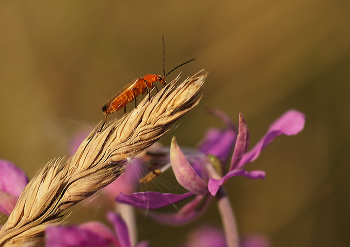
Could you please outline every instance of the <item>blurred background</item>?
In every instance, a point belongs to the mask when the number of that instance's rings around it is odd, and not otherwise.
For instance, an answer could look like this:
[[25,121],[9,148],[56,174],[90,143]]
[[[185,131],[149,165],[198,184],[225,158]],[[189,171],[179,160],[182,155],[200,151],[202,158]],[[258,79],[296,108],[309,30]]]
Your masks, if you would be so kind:
[[[45,2],[0,1],[0,158],[10,160],[25,171],[30,178],[52,158],[65,156],[75,135],[95,126],[104,117],[101,107],[109,98],[134,79],[149,73],[162,74],[162,35],[165,36],[166,52],[165,69],[169,71],[177,65],[194,57],[196,61],[181,68],[183,78],[203,69],[209,71],[202,101],[162,143],[169,146],[172,135],[176,135],[179,145],[195,147],[208,127],[224,127],[217,119],[205,113],[206,107],[214,107],[226,112],[236,122],[241,111],[250,127],[251,147],[264,135],[269,125],[286,111],[293,108],[304,113],[307,117],[305,128],[298,136],[280,137],[264,151],[257,161],[247,166],[248,170],[265,170],[268,178],[264,181],[254,181],[244,178],[231,179],[226,186],[237,217],[239,231],[242,236],[257,233],[267,236],[274,246],[349,246],[350,219],[349,178],[349,127],[350,31],[350,2],[345,0],[229,1],[65,1]],[[206,222],[222,227],[215,201],[200,219],[185,227],[165,227],[152,222],[145,215],[139,214],[140,239],[149,239],[152,246],[175,246],[184,242],[189,231]],[[105,209],[88,210],[83,207],[68,219],[70,224],[105,218]],[[170,185],[166,176],[158,179]],[[167,186],[161,189],[167,193]]]

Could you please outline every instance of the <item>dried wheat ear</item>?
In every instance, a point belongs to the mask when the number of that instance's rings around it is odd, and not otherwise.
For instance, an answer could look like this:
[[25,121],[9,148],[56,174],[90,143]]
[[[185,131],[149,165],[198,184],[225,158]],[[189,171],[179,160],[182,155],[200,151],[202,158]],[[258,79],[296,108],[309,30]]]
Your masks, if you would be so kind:
[[45,228],[49,225],[56,225],[62,223],[65,215],[63,211],[97,192],[123,174],[126,157],[134,156],[150,146],[171,130],[178,120],[197,105],[201,98],[201,93],[207,73],[200,71],[177,86],[179,76],[161,90],[149,101],[148,96],[143,99],[136,108],[118,120],[112,120],[100,131],[101,122],[82,143],[74,155],[69,159],[56,159],[49,161],[45,167],[40,170],[24,189],[14,209],[0,232],[0,246],[44,246],[44,236]]

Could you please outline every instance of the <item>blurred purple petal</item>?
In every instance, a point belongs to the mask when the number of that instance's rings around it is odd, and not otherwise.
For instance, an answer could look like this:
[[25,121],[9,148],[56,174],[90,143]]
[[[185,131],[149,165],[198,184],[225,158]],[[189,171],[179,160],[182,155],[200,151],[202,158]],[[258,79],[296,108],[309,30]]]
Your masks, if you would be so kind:
[[233,156],[232,155],[231,163],[229,171],[230,171],[234,170],[241,159],[243,155],[247,150],[249,146],[249,130],[247,125],[242,114],[239,114],[239,131],[235,145]]
[[207,183],[202,180],[191,166],[187,160],[183,153],[177,144],[174,136],[171,143],[170,158],[173,170],[177,180],[182,186],[191,192],[200,195],[208,194]]
[[107,215],[108,220],[113,224],[118,238],[121,245],[121,247],[131,247],[131,245],[129,233],[127,226],[125,222],[120,215],[112,212],[109,212]]
[[106,191],[109,196],[114,200],[121,192],[126,194],[130,194],[136,190],[138,185],[139,185],[139,178],[143,175],[140,171],[142,168],[142,162],[139,158],[135,158],[130,161],[130,162],[126,168],[126,170],[122,176],[121,176],[113,182],[104,188],[103,190]]
[[80,228],[76,226],[65,227],[63,226],[57,226],[53,227],[48,227],[45,232],[46,238],[46,247],[109,247],[110,245],[109,241],[90,231],[85,229]]
[[241,242],[240,247],[269,247],[271,246],[270,242],[266,236],[262,235],[252,235],[243,239],[242,244]]
[[218,157],[223,164],[226,164],[229,157],[232,151],[234,144],[236,140],[237,132],[237,128],[232,122],[230,118],[224,113],[218,110],[214,109],[209,109],[208,112],[218,117],[221,121],[225,123],[226,129],[221,130],[216,128],[212,128],[207,131],[204,139],[200,143],[198,147],[200,151],[208,155],[209,154]]
[[236,168],[242,168],[246,164],[255,160],[259,155],[262,150],[268,145],[278,136],[282,134],[289,135],[294,135],[300,132],[304,128],[305,120],[305,115],[299,112],[294,110],[290,110],[283,115],[272,124],[269,129],[267,133],[255,146],[252,150],[243,155],[243,156]]
[[236,140],[236,135],[234,131],[230,129],[221,130],[212,128],[207,130],[205,136],[204,140],[200,143],[198,148],[202,152],[206,154],[214,155],[214,156],[218,157],[223,164],[226,164],[229,157],[232,151],[234,144]]
[[208,179],[208,174],[206,169],[204,165],[203,165],[208,161],[204,160],[200,162],[191,162],[189,159],[188,161],[195,172],[203,181],[207,181]]
[[245,172],[242,176],[255,180],[256,179],[265,179],[265,172],[263,171],[253,171],[249,172]]
[[188,241],[185,247],[214,247],[212,246],[219,247],[227,247],[226,243],[225,236],[222,230],[212,226],[203,226],[198,229],[192,232],[188,238]]
[[[201,196],[196,196],[192,201],[188,203],[179,210],[178,212],[174,213],[160,213],[152,211],[148,212],[149,216],[154,220],[160,223],[170,225],[182,225],[186,224],[200,216],[205,210],[209,204],[209,201],[210,203],[212,197],[208,196],[209,195],[203,196],[199,195]],[[201,202],[204,196],[205,200],[204,203]],[[200,206],[199,208],[197,207]]]
[[299,133],[299,132],[303,130],[305,122],[305,115],[302,113],[298,111],[294,110],[289,110],[273,123],[270,127],[268,131],[268,132],[271,131],[275,130],[280,131],[284,134],[289,135],[295,135]]
[[7,215],[11,215],[10,214],[15,206],[17,201],[18,197],[15,196],[5,192],[1,191],[0,192],[0,212],[1,212]]
[[116,198],[117,202],[126,204],[141,208],[150,209],[155,209],[167,206],[188,198],[194,195],[193,193],[189,192],[186,193],[182,195],[173,194],[169,193],[151,192],[140,192],[138,193],[133,193],[130,195],[126,195],[122,193]]
[[28,180],[24,172],[18,168],[13,164],[11,162],[4,160],[0,160],[0,191],[3,191],[12,195],[19,197],[24,188],[27,184]]
[[108,227],[104,225],[99,222],[90,222],[83,224],[79,227],[82,229],[85,229],[90,231],[98,235],[104,239],[105,239],[111,243],[115,246],[120,246],[120,244],[117,237],[116,237],[115,233],[111,231]]
[[88,134],[92,131],[82,131],[74,135],[73,136],[70,142],[69,149],[69,156],[70,156],[74,155],[77,150],[82,142],[90,135]]

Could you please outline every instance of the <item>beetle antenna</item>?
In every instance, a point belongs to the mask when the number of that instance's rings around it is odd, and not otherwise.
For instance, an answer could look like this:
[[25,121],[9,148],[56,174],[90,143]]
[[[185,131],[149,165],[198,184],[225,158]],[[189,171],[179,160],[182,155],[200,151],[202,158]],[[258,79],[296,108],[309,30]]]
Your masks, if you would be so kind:
[[164,35],[162,36],[163,44],[163,74],[165,78],[165,46]]
[[164,76],[164,78],[172,72],[178,68],[192,61],[197,60],[194,58],[191,59],[179,65],[173,69]]

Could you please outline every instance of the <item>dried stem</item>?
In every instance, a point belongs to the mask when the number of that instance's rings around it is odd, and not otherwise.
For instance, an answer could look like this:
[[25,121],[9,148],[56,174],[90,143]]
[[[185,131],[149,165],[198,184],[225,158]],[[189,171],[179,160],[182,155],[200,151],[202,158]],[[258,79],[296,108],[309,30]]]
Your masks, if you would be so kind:
[[179,80],[179,76],[166,86],[149,101],[146,96],[135,109],[118,120],[112,120],[100,133],[98,125],[83,142],[73,156],[66,161],[59,159],[52,160],[43,168],[37,174],[24,189],[14,209],[0,232],[0,246],[21,246],[25,243],[30,243],[34,246],[42,246],[44,242],[44,233],[47,226],[62,223],[65,214],[61,212],[90,196],[116,179],[124,172],[126,158],[136,155],[150,146],[165,134],[170,131],[175,122],[199,103],[201,90],[207,74],[195,74],[176,87],[175,83]]

